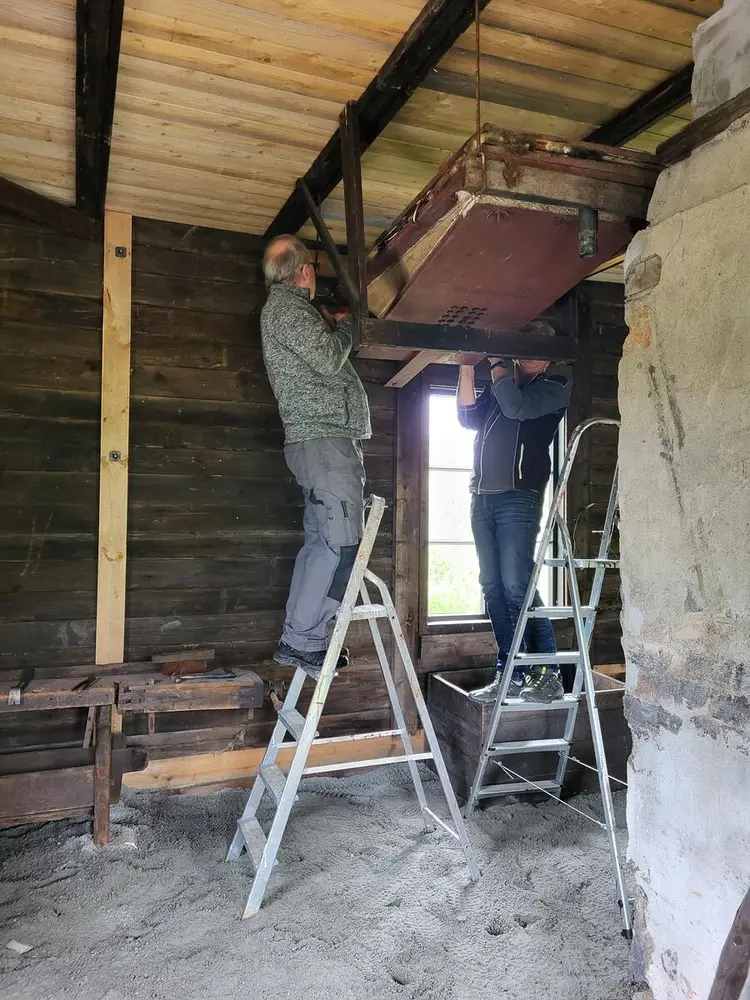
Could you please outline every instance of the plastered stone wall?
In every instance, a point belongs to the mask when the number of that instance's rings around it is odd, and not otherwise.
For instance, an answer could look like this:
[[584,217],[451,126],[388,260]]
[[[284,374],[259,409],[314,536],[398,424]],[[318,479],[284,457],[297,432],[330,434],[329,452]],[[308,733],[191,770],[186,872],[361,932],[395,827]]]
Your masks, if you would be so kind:
[[694,117],[698,117],[731,99],[750,87],[750,0],[725,0],[722,8],[700,25],[693,37],[694,70],[692,80],[692,101]]
[[651,206],[650,227],[635,238],[626,257],[626,316],[630,329],[620,366],[623,629],[628,672],[626,710],[635,737],[629,777],[630,856],[638,884],[635,957],[658,1000],[707,999],[721,949],[735,913],[750,884],[750,115],[660,176]]

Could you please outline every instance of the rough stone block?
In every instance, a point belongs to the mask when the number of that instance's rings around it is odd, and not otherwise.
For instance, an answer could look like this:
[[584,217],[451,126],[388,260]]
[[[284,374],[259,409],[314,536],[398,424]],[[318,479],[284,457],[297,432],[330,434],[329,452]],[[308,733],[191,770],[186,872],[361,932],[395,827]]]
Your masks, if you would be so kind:
[[725,0],[724,7],[700,25],[693,38],[694,71],[692,81],[692,98],[694,119],[703,115],[729,100],[750,87],[750,3],[746,0]]

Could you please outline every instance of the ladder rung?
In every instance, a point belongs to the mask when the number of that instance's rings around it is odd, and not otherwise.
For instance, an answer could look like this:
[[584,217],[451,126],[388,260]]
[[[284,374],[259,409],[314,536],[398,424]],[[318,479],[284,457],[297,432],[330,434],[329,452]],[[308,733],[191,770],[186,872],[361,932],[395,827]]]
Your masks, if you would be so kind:
[[429,818],[443,829],[456,840],[460,842],[460,838],[456,830],[455,830],[434,813],[434,812],[426,806],[423,811]]
[[349,769],[351,770],[389,764],[405,763],[409,761],[420,761],[433,759],[433,754],[429,752],[415,752],[413,753],[381,758],[346,761],[312,766],[305,769],[303,774],[308,775]]
[[498,755],[534,752],[558,752],[569,748],[569,744],[562,738],[544,739],[517,741],[495,744],[490,747],[489,754],[493,756]]
[[509,699],[503,703],[502,709],[503,713],[510,711],[514,712],[545,711],[554,711],[569,710],[577,704],[578,700],[573,694],[565,694],[563,698],[547,703],[526,702],[518,698]]
[[290,734],[291,734],[297,742],[301,737],[305,722],[305,720],[301,713],[295,709],[281,710],[278,714],[279,719]]
[[351,620],[375,619],[387,617],[387,612],[385,606],[381,604],[361,604],[353,608],[351,614]]
[[580,652],[576,650],[552,653],[540,654],[517,653],[514,659],[514,665],[521,666],[531,666],[535,665],[544,666],[558,664],[575,664],[579,662],[580,658]]
[[238,821],[238,827],[243,838],[247,852],[255,870],[259,868],[266,843],[266,837],[258,821],[254,816]]
[[[576,569],[595,569],[601,567],[607,569],[615,569],[619,568],[619,559],[605,558],[593,557],[595,558],[574,558],[574,564]],[[567,560],[563,558],[544,558],[544,565],[555,567],[565,567],[567,564]]]
[[[573,617],[573,608],[569,606],[554,606],[550,607],[539,607],[529,609],[527,613],[528,617],[533,618],[565,619]],[[593,616],[596,612],[595,608],[591,606],[582,606],[581,611],[584,618]]]
[[478,798],[487,798],[510,794],[516,794],[524,792],[545,791],[559,791],[561,785],[554,780],[550,779],[546,780],[535,781],[533,786],[525,781],[517,781],[485,786],[481,788],[478,793]]
[[279,766],[273,762],[269,764],[261,765],[259,769],[259,775],[263,783],[274,798],[278,805],[286,787],[286,776]]

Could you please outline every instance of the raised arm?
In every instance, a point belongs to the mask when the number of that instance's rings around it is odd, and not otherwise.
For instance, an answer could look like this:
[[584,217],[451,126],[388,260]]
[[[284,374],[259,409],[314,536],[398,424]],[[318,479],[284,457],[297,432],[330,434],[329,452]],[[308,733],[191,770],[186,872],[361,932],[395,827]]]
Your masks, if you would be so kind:
[[524,385],[518,386],[511,374],[500,378],[492,384],[492,392],[503,414],[510,419],[525,420],[534,419],[565,408],[570,404],[571,390],[571,383],[569,379],[562,379],[555,377],[544,377],[536,378]]
[[312,368],[321,375],[333,375],[338,373],[348,358],[352,345],[352,318],[341,319],[332,329],[320,313],[302,305],[289,310],[280,324],[277,335],[282,343],[300,357]]
[[492,403],[492,398],[485,389],[477,399],[475,391],[474,374],[474,367],[470,365],[462,365],[459,369],[459,377],[456,397],[458,418],[461,425],[467,429],[478,430],[483,426]]

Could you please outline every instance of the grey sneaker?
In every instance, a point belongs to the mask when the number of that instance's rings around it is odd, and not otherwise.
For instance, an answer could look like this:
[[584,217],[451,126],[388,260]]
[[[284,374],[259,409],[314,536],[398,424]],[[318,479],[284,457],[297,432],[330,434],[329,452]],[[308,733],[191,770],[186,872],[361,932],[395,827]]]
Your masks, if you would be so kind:
[[559,670],[552,667],[538,667],[532,669],[526,677],[520,695],[521,701],[546,704],[563,698],[564,690]]
[[[313,680],[319,679],[326,654],[326,650],[316,651],[298,651],[285,642],[281,641],[273,657],[275,661],[284,666],[303,669]],[[349,665],[349,648],[343,647],[337,663],[337,670],[345,668]]]
[[[470,695],[474,700],[482,704],[488,704],[496,701],[502,678],[502,672],[498,671],[495,676],[492,682],[484,687],[471,692]],[[507,694],[507,698],[515,698],[519,697],[522,687],[524,681],[514,673]]]

